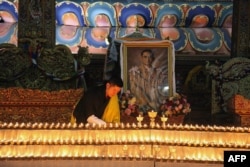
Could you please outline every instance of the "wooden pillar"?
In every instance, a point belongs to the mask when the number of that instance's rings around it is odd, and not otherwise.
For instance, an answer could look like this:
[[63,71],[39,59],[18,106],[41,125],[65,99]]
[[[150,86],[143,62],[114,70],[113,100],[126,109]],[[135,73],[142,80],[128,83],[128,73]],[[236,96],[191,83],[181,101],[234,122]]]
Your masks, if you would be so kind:
[[232,42],[232,57],[249,57],[250,59],[250,10],[249,12],[250,6],[250,1],[248,0],[234,0],[233,5],[233,23]]
[[[19,9],[18,30],[18,41],[23,38],[32,38],[30,39],[42,38],[47,40],[44,47],[48,47],[49,48],[54,47],[55,43],[55,1],[53,0],[19,0]],[[18,44],[20,43],[19,41]]]

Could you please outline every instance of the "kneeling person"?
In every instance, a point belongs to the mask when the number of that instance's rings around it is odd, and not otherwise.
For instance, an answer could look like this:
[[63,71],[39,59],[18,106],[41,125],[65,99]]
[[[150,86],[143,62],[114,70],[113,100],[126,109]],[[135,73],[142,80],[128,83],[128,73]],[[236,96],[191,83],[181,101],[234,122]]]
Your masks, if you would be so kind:
[[89,89],[85,92],[84,93],[80,100],[77,104],[73,113],[74,118],[76,119],[76,123],[88,123],[105,124],[108,122],[114,123],[116,122],[120,122],[120,114],[119,103],[118,94],[123,86],[123,82],[121,78],[119,77],[111,77],[109,80],[105,81],[102,85]]

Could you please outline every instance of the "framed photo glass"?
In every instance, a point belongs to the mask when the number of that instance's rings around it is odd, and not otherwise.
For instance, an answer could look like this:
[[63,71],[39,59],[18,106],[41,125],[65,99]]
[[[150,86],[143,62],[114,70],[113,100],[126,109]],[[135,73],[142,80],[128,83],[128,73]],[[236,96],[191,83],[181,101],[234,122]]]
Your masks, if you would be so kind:
[[159,111],[160,105],[167,97],[172,96],[175,92],[175,74],[174,70],[175,66],[174,51],[173,42],[165,40],[167,41],[126,41],[121,44],[122,50],[120,59],[121,61],[121,73],[124,83],[124,91],[130,91],[136,98],[137,103],[142,111],[146,112],[150,110]]

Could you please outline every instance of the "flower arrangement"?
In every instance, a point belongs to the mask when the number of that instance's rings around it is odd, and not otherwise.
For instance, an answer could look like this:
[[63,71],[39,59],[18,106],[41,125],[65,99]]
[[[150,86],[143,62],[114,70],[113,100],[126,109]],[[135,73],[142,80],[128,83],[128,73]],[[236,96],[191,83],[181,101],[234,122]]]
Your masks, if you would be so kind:
[[168,116],[168,117],[180,115],[185,115],[191,112],[190,104],[187,101],[187,97],[184,95],[176,93],[175,95],[171,97],[164,100],[160,107],[160,109],[164,115]]
[[125,115],[126,116],[138,116],[139,114],[139,110],[138,106],[136,102],[136,98],[129,90],[123,93],[122,94],[120,100],[120,104],[121,114]]

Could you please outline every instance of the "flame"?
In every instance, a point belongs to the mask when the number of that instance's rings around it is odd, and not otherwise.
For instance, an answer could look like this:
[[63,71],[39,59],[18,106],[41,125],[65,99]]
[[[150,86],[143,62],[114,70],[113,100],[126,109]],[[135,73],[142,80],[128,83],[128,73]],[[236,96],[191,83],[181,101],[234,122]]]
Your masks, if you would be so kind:
[[155,128],[151,128],[145,124],[140,127],[136,124],[115,124],[101,127],[97,125],[88,124],[84,125],[68,124],[31,123],[2,123],[0,126],[1,131],[0,136],[0,158],[50,158],[54,157],[61,158],[100,158],[113,158],[117,159],[121,158],[152,159],[190,160],[199,161],[223,161],[223,151],[229,148],[232,150],[248,150],[250,147],[249,128],[208,126],[188,125],[166,125],[164,129],[160,124],[156,124]]

